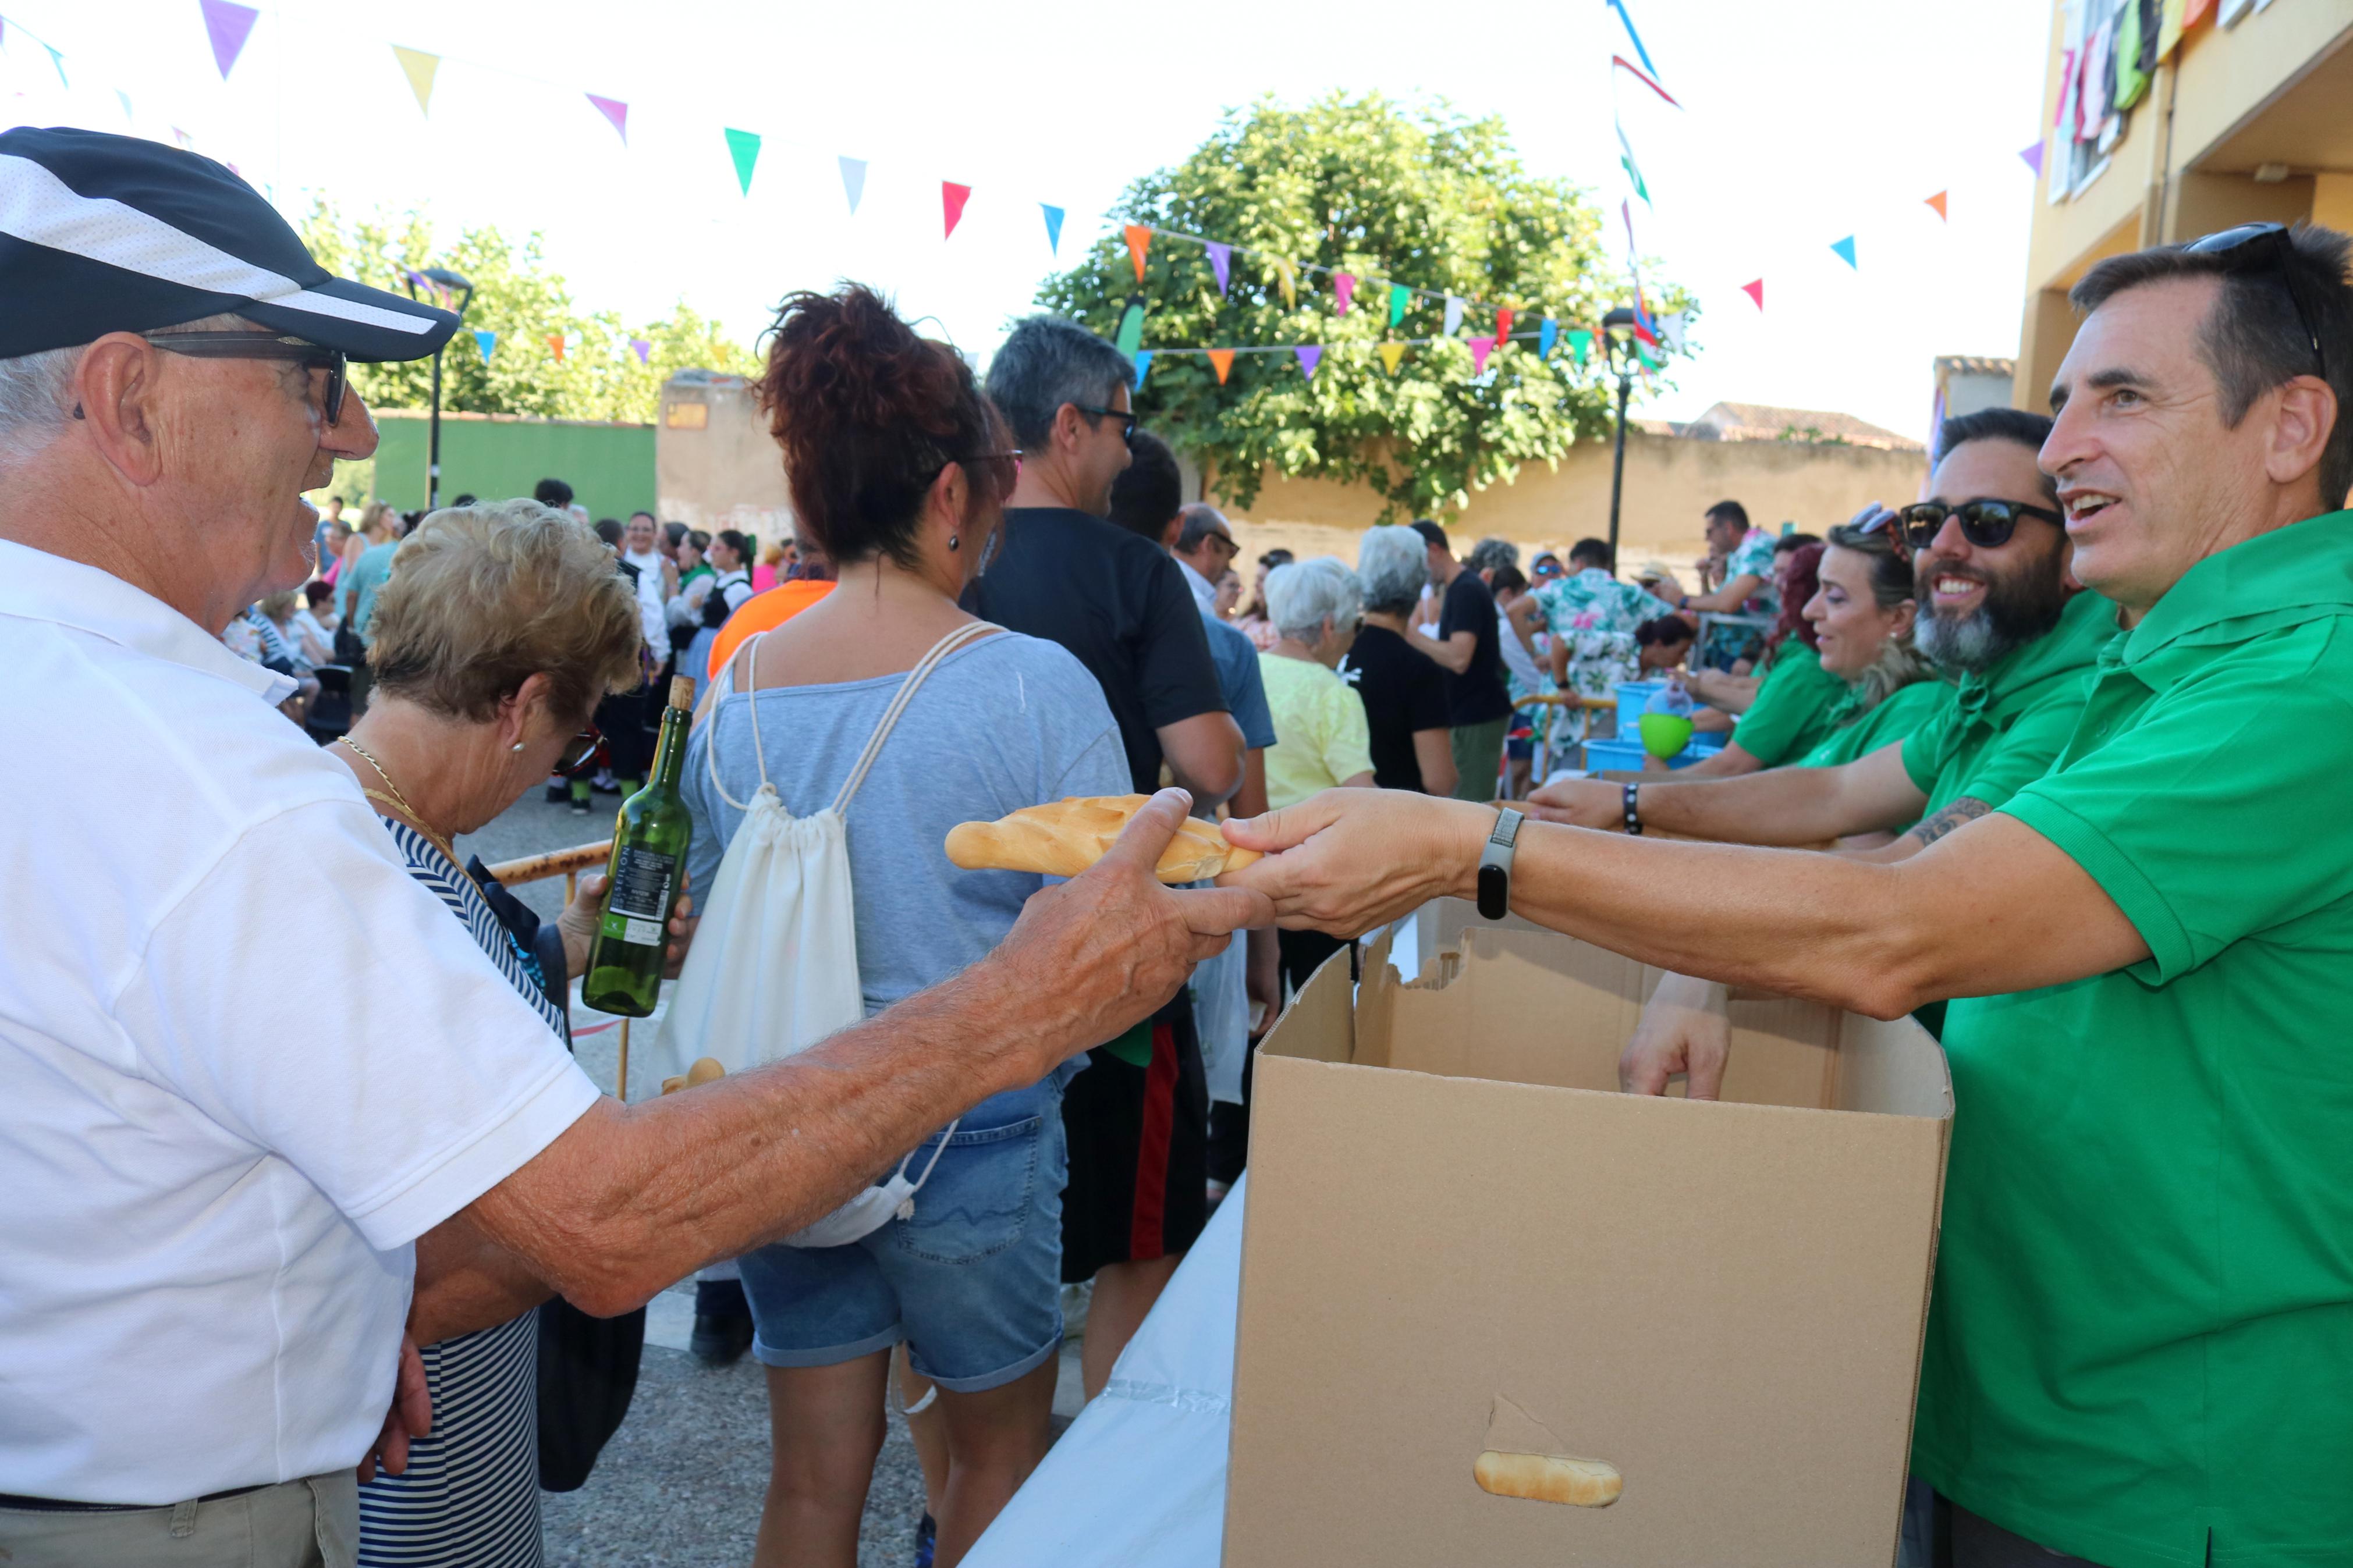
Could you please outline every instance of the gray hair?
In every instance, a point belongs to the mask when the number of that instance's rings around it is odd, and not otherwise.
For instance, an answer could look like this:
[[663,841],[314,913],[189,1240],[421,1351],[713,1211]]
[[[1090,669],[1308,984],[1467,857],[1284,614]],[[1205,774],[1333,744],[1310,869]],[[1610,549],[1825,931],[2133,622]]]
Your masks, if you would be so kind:
[[1198,551],[1204,540],[1212,535],[1231,540],[1230,528],[1223,513],[1218,508],[1204,502],[1186,504],[1179,511],[1181,524],[1176,548],[1178,553],[1190,554]]
[[1405,614],[1411,610],[1428,579],[1428,546],[1415,530],[1400,525],[1386,525],[1366,531],[1359,546],[1357,574],[1362,585],[1366,610],[1387,614]]
[[1113,344],[1066,318],[1040,315],[1021,321],[993,355],[985,389],[1012,426],[1018,443],[1034,451],[1043,448],[1059,411],[1065,405],[1108,408],[1113,395],[1134,374],[1128,360]]
[[[71,425],[72,380],[88,344],[79,344],[0,360],[0,467],[20,463],[37,455]],[[220,314],[195,321],[174,324],[184,330],[240,330],[253,324],[234,314]]]
[[1335,557],[1324,556],[1276,567],[1269,575],[1265,588],[1269,616],[1282,637],[1312,646],[1321,639],[1327,622],[1335,629],[1352,626],[1362,609],[1362,595],[1356,574]]
[[1475,573],[1505,566],[1517,566],[1519,560],[1518,546],[1505,540],[1491,536],[1479,541],[1464,559],[1464,564]]

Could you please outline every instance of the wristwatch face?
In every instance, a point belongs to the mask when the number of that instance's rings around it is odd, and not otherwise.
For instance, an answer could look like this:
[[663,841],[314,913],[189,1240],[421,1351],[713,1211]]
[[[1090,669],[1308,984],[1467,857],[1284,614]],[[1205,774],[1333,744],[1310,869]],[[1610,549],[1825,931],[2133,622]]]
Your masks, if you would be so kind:
[[1477,885],[1477,908],[1482,917],[1492,921],[1503,919],[1508,911],[1508,872],[1502,867],[1490,865],[1479,868]]

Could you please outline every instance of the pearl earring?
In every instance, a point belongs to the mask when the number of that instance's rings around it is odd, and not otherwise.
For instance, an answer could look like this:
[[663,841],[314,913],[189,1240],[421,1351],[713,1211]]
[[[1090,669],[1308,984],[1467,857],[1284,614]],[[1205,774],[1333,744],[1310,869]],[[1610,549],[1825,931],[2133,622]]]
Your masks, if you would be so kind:
[[525,749],[524,743],[521,742],[517,742],[512,746],[511,750],[515,752],[521,752]]
[[960,546],[960,535],[952,534],[948,542],[949,548],[953,551],[958,550]]

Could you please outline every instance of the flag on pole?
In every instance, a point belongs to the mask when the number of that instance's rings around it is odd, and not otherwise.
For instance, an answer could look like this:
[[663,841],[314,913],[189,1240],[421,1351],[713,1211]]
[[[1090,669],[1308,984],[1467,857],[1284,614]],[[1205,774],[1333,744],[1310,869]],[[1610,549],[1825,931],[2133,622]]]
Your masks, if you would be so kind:
[[850,215],[856,216],[862,195],[862,190],[868,164],[865,161],[840,155],[838,160]]
[[626,102],[590,93],[585,95],[613,127],[626,146],[628,138],[626,126],[628,107]]
[[1207,350],[1207,356],[1216,374],[1219,383],[1221,386],[1226,384],[1236,354],[1232,349],[1213,349]]
[[[204,23],[220,77],[226,80],[246,45],[260,12],[257,8],[229,0],[199,0]],[[58,51],[49,48],[54,63]],[[59,72],[62,84],[64,75],[60,64]]]
[[971,186],[942,181],[942,193],[944,221],[944,239],[951,237],[962,216],[972,190]]
[[435,54],[395,45],[390,46],[419,106],[420,112],[429,114],[429,102],[440,57]]
[[1063,225],[1065,212],[1063,208],[1040,203],[1050,242],[1050,253],[1059,256],[1059,237]]
[[723,132],[742,194],[747,198],[763,139],[757,134],[732,128],[723,128]]

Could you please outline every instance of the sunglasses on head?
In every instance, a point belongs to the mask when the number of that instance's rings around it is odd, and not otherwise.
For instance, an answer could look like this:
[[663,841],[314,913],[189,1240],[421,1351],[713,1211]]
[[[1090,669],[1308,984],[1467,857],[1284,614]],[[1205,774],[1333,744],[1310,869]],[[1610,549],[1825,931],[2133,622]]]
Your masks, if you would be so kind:
[[2064,517],[2054,510],[2001,500],[1980,498],[1956,504],[1935,501],[1919,502],[1879,516],[1860,526],[1862,531],[1900,528],[1904,544],[1915,552],[1928,548],[1948,517],[1957,521],[1965,540],[1975,548],[1995,549],[2010,542],[2020,517],[2036,517],[2063,530]]
[[2326,358],[2296,279],[2294,238],[2286,226],[2271,221],[2242,225],[2203,237],[2182,247],[2185,253],[2228,258],[2233,271],[2270,270],[2279,278],[2295,314],[2300,328],[2315,357],[2316,374],[2327,380]]

